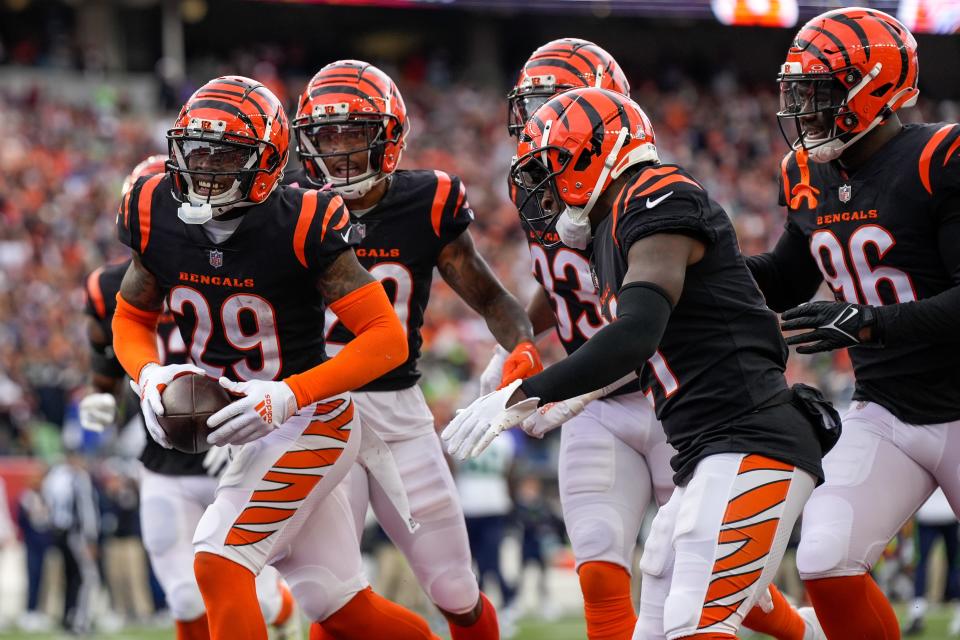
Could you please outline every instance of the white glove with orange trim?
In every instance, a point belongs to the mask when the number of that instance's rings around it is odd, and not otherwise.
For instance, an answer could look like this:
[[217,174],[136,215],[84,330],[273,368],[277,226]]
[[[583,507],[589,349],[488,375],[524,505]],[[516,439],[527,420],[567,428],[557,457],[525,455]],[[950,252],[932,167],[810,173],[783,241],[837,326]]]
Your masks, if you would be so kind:
[[164,416],[164,409],[161,398],[162,393],[167,384],[180,375],[191,373],[206,375],[204,371],[198,367],[190,364],[162,365],[155,363],[149,363],[141,369],[137,382],[130,381],[131,388],[137,393],[141,401],[141,410],[148,433],[158,444],[167,449],[173,448],[164,431],[157,421],[157,416]]
[[241,445],[260,438],[271,432],[297,412],[298,408],[295,394],[285,382],[277,381],[252,380],[245,382],[236,382],[222,376],[219,380],[220,385],[231,393],[243,396],[210,416],[207,421],[208,428],[214,429],[207,438],[208,443],[215,446],[222,446],[228,444]]
[[631,373],[614,382],[600,389],[565,400],[546,404],[540,407],[522,422],[521,427],[524,432],[533,437],[543,438],[546,433],[562,425],[582,412],[588,404],[595,400],[602,398],[637,378],[636,372]]

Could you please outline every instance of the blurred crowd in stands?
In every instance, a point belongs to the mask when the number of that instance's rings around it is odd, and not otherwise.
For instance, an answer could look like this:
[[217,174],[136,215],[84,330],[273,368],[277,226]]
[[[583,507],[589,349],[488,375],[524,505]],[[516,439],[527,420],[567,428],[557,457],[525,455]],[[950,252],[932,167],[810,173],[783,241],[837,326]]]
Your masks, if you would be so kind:
[[[164,132],[175,114],[169,110],[190,94],[189,85],[165,87],[161,97],[168,109],[144,114],[131,108],[122,94],[98,93],[92,84],[89,101],[54,101],[41,88],[13,94],[0,87],[0,455],[29,456],[52,463],[63,450],[84,450],[101,497],[99,534],[114,538],[137,537],[135,473],[127,463],[131,449],[80,431],[75,406],[87,391],[87,347],[83,309],[84,279],[99,264],[124,257],[125,250],[115,239],[114,220],[122,179],[144,156],[166,150]],[[655,81],[635,82],[634,96],[652,119],[662,159],[686,166],[733,218],[745,254],[765,251],[780,237],[785,212],[776,202],[780,161],[786,149],[775,116],[778,105],[776,86],[744,87],[733,74],[716,74],[708,85],[680,73],[670,72]],[[514,148],[505,128],[505,90],[484,89],[453,83],[443,67],[413,64],[383,68],[394,75],[406,101],[413,129],[400,167],[443,169],[464,179],[477,220],[472,229],[478,246],[503,282],[523,300],[529,299],[534,286],[515,208],[507,198],[506,175]],[[484,323],[439,282],[426,315],[422,386],[441,427],[477,394],[477,381],[494,345]],[[501,512],[537,534],[519,539],[524,562],[544,563],[536,540],[560,539],[552,481],[555,476],[557,432],[540,443],[516,434],[513,466],[522,472],[511,481],[512,501]],[[843,406],[852,394],[852,372],[843,351],[817,357],[792,356],[788,373],[791,380],[816,384]],[[17,498],[21,536],[42,550],[44,507],[39,489],[43,468],[38,465],[25,474],[22,485],[34,487]],[[248,74],[266,82],[292,104],[307,79],[280,76],[273,65],[251,59],[232,68],[210,63],[207,76],[228,72]],[[922,102],[906,119],[958,120],[956,104]],[[131,616],[147,615],[146,595],[135,595],[125,607]],[[555,343],[544,348],[551,359],[562,353]],[[114,552],[119,561],[131,565],[127,550]],[[31,603],[38,598],[31,585]]]

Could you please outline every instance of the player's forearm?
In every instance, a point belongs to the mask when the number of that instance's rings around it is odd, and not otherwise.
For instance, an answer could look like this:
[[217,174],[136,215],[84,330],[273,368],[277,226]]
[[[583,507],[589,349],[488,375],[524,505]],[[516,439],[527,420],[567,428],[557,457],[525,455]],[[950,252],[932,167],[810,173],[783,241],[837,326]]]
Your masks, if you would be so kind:
[[408,346],[405,332],[380,282],[372,282],[355,290],[333,303],[330,307],[340,320],[355,336],[331,359],[305,372],[291,376],[284,381],[294,390],[299,408],[325,398],[361,387],[404,363],[408,356]]
[[160,359],[157,345],[156,328],[161,311],[144,310],[135,307],[125,299],[121,292],[117,297],[117,308],[112,321],[112,330],[114,338],[113,346],[116,357],[127,374],[134,381],[138,380],[140,371],[149,363],[159,363]]
[[960,341],[960,284],[937,295],[917,301],[874,307],[878,319],[877,328],[879,332],[878,341],[887,346],[896,346],[914,343],[950,343]]
[[574,353],[540,373],[525,380],[520,388],[527,397],[540,397],[540,405],[578,396],[612,384],[632,372],[641,369],[649,358],[655,353],[666,327],[672,308],[671,304],[663,291],[639,283],[621,290],[618,299],[618,319],[604,327]]
[[500,345],[509,351],[513,350],[517,345],[523,342],[534,342],[534,329],[526,312],[515,297],[504,289],[500,288],[489,302],[483,305],[479,311],[483,316],[491,333]]
[[770,309],[781,312],[807,301],[814,295],[822,280],[820,272],[809,253],[805,239],[797,233],[786,230],[771,252],[745,257],[746,263]]
[[538,287],[527,307],[526,313],[531,323],[534,334],[539,337],[543,333],[552,329],[556,326],[556,317],[548,299],[546,293],[542,287]]

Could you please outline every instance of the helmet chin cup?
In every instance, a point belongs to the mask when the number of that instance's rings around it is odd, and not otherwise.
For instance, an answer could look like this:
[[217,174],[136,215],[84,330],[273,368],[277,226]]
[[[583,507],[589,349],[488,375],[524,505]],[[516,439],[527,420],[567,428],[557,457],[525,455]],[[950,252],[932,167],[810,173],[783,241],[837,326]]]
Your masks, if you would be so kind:
[[556,232],[565,246],[582,250],[588,247],[592,239],[592,231],[588,216],[584,215],[584,208],[567,206],[558,218],[556,225]]
[[337,184],[334,179],[330,179],[329,183],[331,189],[347,201],[359,199],[366,195],[375,185],[386,177],[384,174],[378,172],[358,182],[346,184]]
[[183,203],[178,210],[178,218],[187,224],[203,224],[209,221],[213,218],[213,207],[208,203],[204,203],[200,205],[196,205],[187,203]]

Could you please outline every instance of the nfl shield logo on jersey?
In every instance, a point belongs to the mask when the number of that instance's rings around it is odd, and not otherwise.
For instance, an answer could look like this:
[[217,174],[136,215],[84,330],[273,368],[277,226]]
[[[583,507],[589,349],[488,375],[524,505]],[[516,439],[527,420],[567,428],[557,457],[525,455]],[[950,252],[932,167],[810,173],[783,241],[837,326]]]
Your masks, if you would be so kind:
[[212,248],[209,252],[209,264],[215,268],[220,268],[223,264],[223,252]]
[[844,184],[839,187],[838,194],[840,202],[845,203],[850,202],[852,195],[852,187],[848,184]]
[[365,238],[366,226],[364,223],[356,223],[352,226],[355,229],[358,236],[361,241]]

